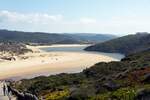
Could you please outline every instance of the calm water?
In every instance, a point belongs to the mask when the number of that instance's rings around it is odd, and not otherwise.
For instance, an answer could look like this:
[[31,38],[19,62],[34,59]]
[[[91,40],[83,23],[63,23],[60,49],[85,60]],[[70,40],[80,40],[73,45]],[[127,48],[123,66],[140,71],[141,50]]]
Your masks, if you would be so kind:
[[85,52],[84,49],[85,47],[86,49],[87,45],[83,45],[79,46],[68,46],[56,47],[52,47],[40,48],[43,50],[49,52]]
[[55,47],[50,47],[42,48],[40,49],[48,52],[78,52],[87,53],[91,53],[103,55],[115,58],[119,60],[120,60],[125,56],[123,54],[115,53],[111,53],[97,52],[88,51],[84,51],[84,47],[85,48],[89,45],[83,45],[79,46],[69,46]]

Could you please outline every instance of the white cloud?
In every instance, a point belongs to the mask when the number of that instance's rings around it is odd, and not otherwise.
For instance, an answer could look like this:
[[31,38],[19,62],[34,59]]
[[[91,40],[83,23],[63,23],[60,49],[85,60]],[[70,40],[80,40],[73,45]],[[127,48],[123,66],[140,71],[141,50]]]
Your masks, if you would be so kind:
[[90,18],[81,18],[80,21],[81,23],[86,24],[95,24],[97,22],[96,19]]
[[93,33],[91,32],[100,33],[133,33],[139,31],[145,31],[150,32],[150,27],[149,29],[150,24],[149,15],[148,17],[138,16],[115,16],[104,19],[96,19],[84,16],[83,16],[80,18],[79,19],[65,20],[64,16],[60,14],[54,15],[52,15],[44,13],[22,13],[14,12],[3,10],[4,11],[0,11],[0,28],[3,29],[9,29],[26,31],[30,31],[49,32],[86,32]]
[[40,31],[49,32],[58,32],[57,29],[58,31],[61,23],[62,25],[63,17],[61,14],[55,15],[51,15],[44,13],[24,13],[12,12],[4,10],[2,11],[0,11],[0,28],[7,29],[19,30],[26,31],[38,31],[42,32]]
[[24,14],[15,12],[11,12],[3,10],[4,11],[0,11],[0,17],[1,21],[5,22],[14,23],[26,23],[39,24],[48,23],[52,21],[58,21],[62,20],[63,16],[62,18],[62,15],[54,15],[42,14],[38,13],[30,14]]
[[13,12],[2,10],[4,11],[0,11],[0,22],[1,20],[0,27],[2,28],[18,30],[31,31],[36,31],[53,32],[92,32],[92,25],[96,24],[96,19],[84,17],[79,19],[75,21],[76,20],[64,20],[62,15],[60,14],[56,15],[52,15],[39,13],[23,13]]

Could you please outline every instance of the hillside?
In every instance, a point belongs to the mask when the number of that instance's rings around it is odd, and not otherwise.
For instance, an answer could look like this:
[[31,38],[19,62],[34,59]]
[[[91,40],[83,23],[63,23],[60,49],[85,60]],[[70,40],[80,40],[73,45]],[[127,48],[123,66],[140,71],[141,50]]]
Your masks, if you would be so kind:
[[96,44],[92,46],[86,48],[85,50],[90,51],[96,51],[105,52],[118,53],[122,53],[127,55],[133,53],[140,52],[138,51],[146,50],[150,48],[150,34],[148,33],[138,33],[134,35],[129,35],[118,38],[108,41],[101,43]]
[[68,35],[78,40],[83,41],[91,42],[95,43],[102,42],[116,38],[117,38],[117,36],[109,34],[103,34],[89,33],[76,33],[72,34],[65,34]]
[[63,44],[63,43],[68,44],[72,44],[87,43],[91,43],[100,42],[112,39],[113,38],[115,38],[115,36],[111,35],[103,34],[105,35],[97,34],[90,34],[86,35],[86,33],[83,33],[79,35],[77,34],[66,34],[50,33],[34,32],[28,32],[14,31],[4,30],[0,30],[0,42],[5,42],[10,41],[30,43],[34,43],[47,44],[54,44],[58,43]]
[[4,30],[0,30],[0,40],[1,42],[6,41],[12,41],[19,42],[34,43],[44,43],[49,44],[64,40],[72,38],[70,37],[62,34],[58,34],[50,33],[52,34],[37,32],[28,32],[12,31]]
[[[43,96],[42,97],[47,100],[146,100],[144,99],[134,99],[146,96],[148,95],[143,91],[150,91],[150,84],[149,80],[150,76],[149,77],[150,69],[150,64],[149,60],[150,56],[150,50],[148,50],[141,52],[137,53],[127,56],[119,62],[111,62],[107,63],[103,62],[98,63],[91,67],[87,69],[83,70],[83,72],[74,74],[69,74],[61,73],[63,74],[54,75],[46,77],[47,76],[42,76],[31,79],[26,79],[16,82],[13,86],[19,90],[20,91],[27,91],[30,93],[37,95],[39,97]],[[140,93],[142,92],[143,94]]]
[[67,39],[60,41],[56,42],[56,44],[77,44],[86,43],[90,43],[90,42],[78,40],[79,39]]

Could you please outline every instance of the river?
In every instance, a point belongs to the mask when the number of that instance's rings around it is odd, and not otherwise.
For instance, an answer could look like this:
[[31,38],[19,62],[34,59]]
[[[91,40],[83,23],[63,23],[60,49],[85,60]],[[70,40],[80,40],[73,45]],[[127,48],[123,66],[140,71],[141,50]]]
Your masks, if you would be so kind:
[[43,50],[47,52],[74,52],[87,53],[91,53],[95,54],[108,56],[116,59],[120,60],[125,56],[123,54],[117,53],[113,53],[99,52],[87,51],[83,50],[90,45],[56,45],[49,47],[41,48],[41,50]]

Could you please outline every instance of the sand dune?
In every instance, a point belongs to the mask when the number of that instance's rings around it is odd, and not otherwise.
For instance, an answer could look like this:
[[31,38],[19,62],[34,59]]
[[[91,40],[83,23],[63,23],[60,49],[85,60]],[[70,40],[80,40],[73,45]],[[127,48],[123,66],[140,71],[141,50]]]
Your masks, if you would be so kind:
[[110,61],[114,61],[118,60],[107,56],[95,54],[89,53],[71,52],[50,52],[50,53],[39,50],[39,47],[28,46],[28,48],[32,49],[35,52],[31,53],[28,53],[24,55],[20,56],[20,58],[27,58],[25,59],[18,59],[15,61],[9,61],[1,62],[0,65],[0,79],[10,78],[14,77],[21,78],[28,78],[33,77],[39,75],[44,75],[61,73],[66,72],[77,72],[81,71],[86,68],[89,67],[94,64],[101,61],[109,62]]

